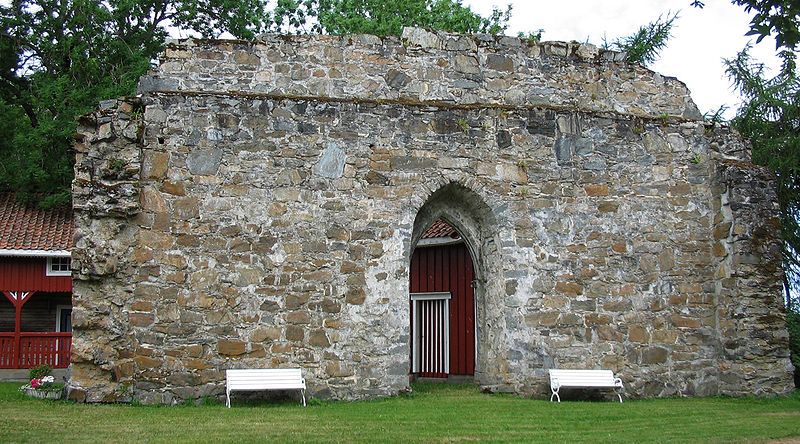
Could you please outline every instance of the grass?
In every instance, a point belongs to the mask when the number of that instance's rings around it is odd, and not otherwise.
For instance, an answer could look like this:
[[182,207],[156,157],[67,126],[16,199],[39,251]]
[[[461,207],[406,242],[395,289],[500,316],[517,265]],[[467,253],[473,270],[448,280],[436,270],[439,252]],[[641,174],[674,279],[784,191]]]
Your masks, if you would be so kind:
[[778,439],[788,442],[800,440],[800,394],[775,399],[742,399],[720,398],[668,399],[632,401],[622,404],[611,402],[565,402],[558,404],[506,395],[482,395],[475,386],[416,385],[413,395],[363,402],[316,402],[304,408],[296,404],[240,404],[229,410],[222,405],[174,406],[92,405],[30,399],[18,392],[16,383],[0,383],[0,442],[232,442],[409,442],[474,441],[585,442],[759,442]]

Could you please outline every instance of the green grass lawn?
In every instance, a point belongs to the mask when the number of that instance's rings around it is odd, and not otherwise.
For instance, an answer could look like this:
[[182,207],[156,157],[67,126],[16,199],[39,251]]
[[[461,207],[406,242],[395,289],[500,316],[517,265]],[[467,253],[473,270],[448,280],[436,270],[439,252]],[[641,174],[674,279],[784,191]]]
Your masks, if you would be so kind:
[[623,404],[612,402],[564,402],[559,404],[507,395],[482,395],[475,386],[417,385],[412,395],[372,401],[315,403],[306,408],[293,404],[235,405],[231,410],[219,405],[165,407],[161,406],[93,405],[31,399],[17,391],[18,383],[0,383],[0,442],[142,442],[293,441],[316,442],[322,441],[417,442],[442,441],[651,442],[761,442],[775,439],[800,440],[800,395],[774,399],[697,398],[630,401]]

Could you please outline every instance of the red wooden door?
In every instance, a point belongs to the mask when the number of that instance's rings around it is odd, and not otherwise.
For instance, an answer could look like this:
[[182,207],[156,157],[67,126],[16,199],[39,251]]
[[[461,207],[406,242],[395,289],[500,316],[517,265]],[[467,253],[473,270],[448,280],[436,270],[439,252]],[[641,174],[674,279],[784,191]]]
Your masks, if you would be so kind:
[[[414,250],[411,261],[410,284],[410,293],[450,293],[448,305],[448,317],[449,359],[449,375],[473,375],[475,358],[475,331],[474,298],[472,283],[474,276],[473,262],[466,245],[462,242],[452,245],[418,247]],[[435,334],[442,328],[441,310],[416,304],[425,313],[417,313],[418,325],[413,325],[414,316],[412,312],[412,340],[419,337],[417,329],[422,329],[427,342],[410,348],[422,354],[435,355],[443,350]],[[420,376],[433,377],[447,377],[447,372],[419,370]],[[411,303],[412,311],[415,305]]]

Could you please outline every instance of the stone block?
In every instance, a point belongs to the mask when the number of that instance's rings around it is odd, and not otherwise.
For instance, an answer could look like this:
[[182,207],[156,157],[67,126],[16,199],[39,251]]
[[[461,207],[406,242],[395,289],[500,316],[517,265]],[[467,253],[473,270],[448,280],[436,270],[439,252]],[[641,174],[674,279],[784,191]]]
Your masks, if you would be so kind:
[[169,153],[149,150],[146,150],[144,154],[142,165],[141,177],[145,179],[161,180],[165,178],[169,167],[169,160],[170,158]]
[[661,347],[651,347],[642,351],[642,356],[641,360],[642,364],[661,364],[666,363],[669,356],[669,350],[665,348]]
[[237,356],[245,354],[247,350],[247,343],[239,340],[234,340],[220,339],[217,344],[217,351],[220,355],[227,356]]
[[128,314],[128,317],[130,325],[136,327],[147,327],[153,324],[155,320],[153,313],[140,313],[134,312]]
[[296,325],[287,325],[285,331],[285,337],[287,341],[302,342],[305,336],[305,332],[302,326]]

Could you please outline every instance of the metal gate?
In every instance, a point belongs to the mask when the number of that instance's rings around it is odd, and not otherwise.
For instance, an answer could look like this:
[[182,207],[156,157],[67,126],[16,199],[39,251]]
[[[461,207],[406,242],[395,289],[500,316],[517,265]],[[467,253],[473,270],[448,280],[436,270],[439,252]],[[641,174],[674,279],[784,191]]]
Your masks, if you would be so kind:
[[412,317],[414,337],[412,341],[412,372],[424,377],[446,377],[449,372],[450,351],[449,342],[449,302],[452,294],[441,292],[439,293],[416,293],[410,295],[412,303]]

